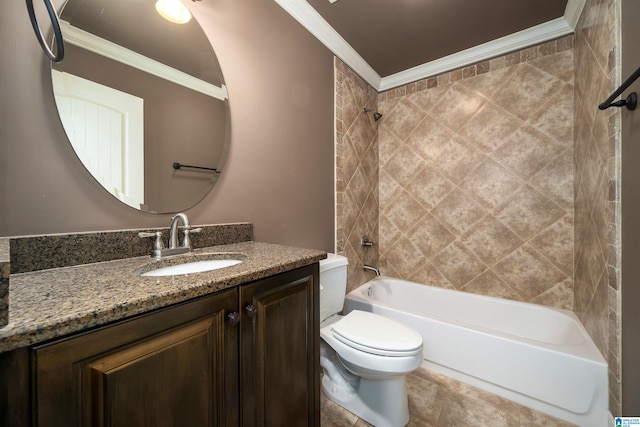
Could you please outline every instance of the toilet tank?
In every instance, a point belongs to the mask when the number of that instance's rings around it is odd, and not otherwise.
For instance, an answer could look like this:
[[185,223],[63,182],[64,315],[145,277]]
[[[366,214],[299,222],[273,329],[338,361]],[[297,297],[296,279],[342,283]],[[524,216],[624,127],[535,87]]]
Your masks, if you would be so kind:
[[341,255],[329,253],[327,259],[319,261],[320,279],[320,320],[321,322],[327,318],[342,311],[344,304],[346,292],[348,259]]

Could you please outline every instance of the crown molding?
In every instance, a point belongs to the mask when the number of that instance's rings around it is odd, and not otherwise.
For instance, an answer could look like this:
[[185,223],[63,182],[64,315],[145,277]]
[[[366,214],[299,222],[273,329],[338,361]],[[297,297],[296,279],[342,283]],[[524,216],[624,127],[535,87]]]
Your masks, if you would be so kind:
[[483,44],[406,70],[383,78],[378,88],[380,92],[410,83],[415,81],[434,76],[503,55],[569,34],[573,31],[567,24],[564,18],[559,18]]
[[196,91],[223,101],[229,97],[225,85],[217,86],[209,83],[147,57],[73,26],[67,21],[60,20],[60,24],[65,42],[66,42],[124,64]]
[[565,9],[564,18],[572,29],[574,32],[577,25],[579,19],[585,6],[587,0],[569,0]]
[[563,17],[521,31],[489,42],[388,76],[382,77],[338,34],[306,0],[274,0],[340,59],[370,85],[379,92],[387,90],[486,60],[548,41],[570,34],[574,31],[585,4],[587,0],[568,0]]
[[273,0],[278,4],[330,50],[335,55],[374,88],[378,88],[381,81],[381,77],[342,37],[306,0]]

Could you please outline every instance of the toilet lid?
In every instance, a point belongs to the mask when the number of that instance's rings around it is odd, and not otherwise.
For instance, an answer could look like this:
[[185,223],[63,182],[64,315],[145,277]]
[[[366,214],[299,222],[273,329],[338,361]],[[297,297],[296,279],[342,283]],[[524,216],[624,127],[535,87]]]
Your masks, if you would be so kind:
[[347,345],[360,350],[375,354],[389,356],[412,356],[422,351],[423,340],[421,335],[411,328],[395,320],[373,313],[358,310],[354,310],[332,325],[332,331],[335,338]]

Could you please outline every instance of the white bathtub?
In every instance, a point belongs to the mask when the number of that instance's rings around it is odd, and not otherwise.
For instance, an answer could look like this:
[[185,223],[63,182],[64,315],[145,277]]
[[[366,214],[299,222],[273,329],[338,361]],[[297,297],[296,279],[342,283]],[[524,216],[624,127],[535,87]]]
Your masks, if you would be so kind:
[[401,321],[417,330],[423,335],[425,367],[486,390],[521,404],[583,427],[602,427],[608,425],[608,376],[606,363],[577,317],[570,311],[450,290],[379,276],[351,292],[346,297],[345,314],[355,309],[375,312]]

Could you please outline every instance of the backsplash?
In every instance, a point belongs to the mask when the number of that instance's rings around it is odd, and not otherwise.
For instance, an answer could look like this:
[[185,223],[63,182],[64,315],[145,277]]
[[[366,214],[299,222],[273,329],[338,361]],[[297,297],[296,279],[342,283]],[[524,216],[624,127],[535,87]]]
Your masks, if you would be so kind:
[[9,278],[10,274],[9,239],[5,238],[0,238],[0,327],[7,325],[9,320],[8,303],[9,305]]
[[[126,230],[120,231],[53,235],[14,237],[10,238],[10,256],[11,274],[92,263],[142,256],[151,254],[153,243],[153,238],[140,238],[137,234],[141,231],[152,231],[164,230],[165,245],[168,238],[168,228],[154,229]],[[202,228],[201,232],[191,234],[192,247],[198,248],[249,241],[253,240],[253,226],[250,222],[236,224],[206,225],[193,225]]]

